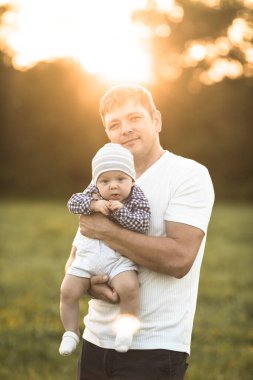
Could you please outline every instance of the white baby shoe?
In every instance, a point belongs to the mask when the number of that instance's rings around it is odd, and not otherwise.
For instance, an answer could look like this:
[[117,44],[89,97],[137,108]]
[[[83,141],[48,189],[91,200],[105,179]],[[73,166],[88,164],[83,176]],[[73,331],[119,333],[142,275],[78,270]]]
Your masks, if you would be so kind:
[[75,350],[80,340],[78,335],[75,333],[71,331],[66,331],[63,335],[61,344],[59,349],[59,353],[64,356],[72,354]]
[[138,318],[134,316],[130,315],[122,314],[124,315],[119,315],[114,324],[114,329],[116,333],[115,344],[115,350],[119,352],[126,352],[130,349],[132,342],[134,334],[136,333],[140,326],[140,323]]
[[115,350],[119,352],[127,352],[129,349],[132,343],[133,337],[133,333],[129,332],[127,333],[123,332],[119,332],[116,336],[115,343]]

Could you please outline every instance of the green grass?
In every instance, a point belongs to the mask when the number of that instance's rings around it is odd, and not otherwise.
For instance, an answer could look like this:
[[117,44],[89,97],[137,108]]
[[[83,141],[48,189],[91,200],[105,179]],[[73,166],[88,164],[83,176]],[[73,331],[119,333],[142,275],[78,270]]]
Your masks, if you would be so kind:
[[[1,219],[0,224],[1,249],[0,260],[0,288],[1,300],[0,323],[0,378],[6,380],[65,380],[75,379],[77,362],[80,348],[71,357],[65,358],[57,354],[62,331],[58,308],[59,298],[59,289],[62,279],[65,264],[77,224],[77,218],[68,214],[65,203],[47,202],[33,202],[7,201],[0,204]],[[253,278],[252,273],[253,266],[252,245],[253,205],[232,205],[218,204],[215,208],[209,230],[206,250],[201,273],[199,295],[192,342],[192,352],[189,369],[186,380],[250,380],[252,376],[253,348],[253,331],[252,320],[253,314],[252,291]],[[86,313],[86,299],[82,304],[82,313]]]

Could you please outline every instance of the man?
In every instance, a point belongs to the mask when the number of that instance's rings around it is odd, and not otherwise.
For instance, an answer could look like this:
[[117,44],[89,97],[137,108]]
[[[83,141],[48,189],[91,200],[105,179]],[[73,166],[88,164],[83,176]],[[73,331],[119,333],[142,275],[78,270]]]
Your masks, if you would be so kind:
[[[136,380],[156,380],[165,379],[183,380],[187,365],[186,361],[189,354],[192,328],[196,305],[200,269],[205,245],[206,234],[214,199],[213,185],[206,168],[194,161],[176,155],[163,149],[158,138],[162,127],[161,113],[155,107],[151,94],[143,87],[136,85],[117,85],[108,90],[100,101],[100,112],[107,136],[111,142],[120,144],[130,150],[134,157],[137,183],[143,190],[149,202],[151,210],[151,223],[148,236],[127,230],[112,222],[104,216],[97,213],[90,216],[80,216],[80,233],[88,237],[101,240],[110,247],[139,265],[140,299],[140,330],[136,333],[130,350],[124,354],[114,351],[114,333],[112,326],[118,312],[117,295],[106,283],[107,277],[94,277],[91,293],[94,297],[89,303],[89,313],[85,319],[84,344],[80,359],[78,379],[95,380],[119,380],[123,379]],[[67,265],[71,262],[76,253],[73,247]]]

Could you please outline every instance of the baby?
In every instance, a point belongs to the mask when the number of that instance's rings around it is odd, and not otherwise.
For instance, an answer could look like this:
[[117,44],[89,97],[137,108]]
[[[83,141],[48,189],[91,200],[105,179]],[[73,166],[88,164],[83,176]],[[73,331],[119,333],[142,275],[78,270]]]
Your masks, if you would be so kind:
[[[138,313],[139,299],[138,267],[131,261],[110,248],[101,241],[83,236],[78,232],[73,244],[77,249],[75,258],[67,271],[61,286],[60,312],[63,325],[65,329],[59,351],[61,355],[70,355],[76,348],[79,342],[79,301],[83,294],[87,292],[90,286],[90,279],[93,275],[102,274],[107,274],[112,288],[118,293],[120,300],[120,312],[115,325],[116,330],[115,349],[120,352],[126,352],[130,348],[134,334],[137,330],[139,325]],[[95,212],[100,212],[122,226],[131,230],[143,233],[148,231],[151,214],[148,202],[142,190],[135,183],[135,173],[133,157],[130,151],[118,144],[108,143],[98,151],[92,161],[92,182],[83,193],[73,194],[68,203],[68,207],[71,213],[89,215]]]

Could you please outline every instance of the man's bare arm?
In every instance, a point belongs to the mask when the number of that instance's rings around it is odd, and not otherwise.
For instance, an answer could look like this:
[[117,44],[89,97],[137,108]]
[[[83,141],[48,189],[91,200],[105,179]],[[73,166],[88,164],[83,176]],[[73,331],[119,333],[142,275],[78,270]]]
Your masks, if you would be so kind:
[[205,233],[200,229],[186,224],[171,222],[166,222],[166,237],[157,237],[147,236],[136,232],[130,231],[112,222],[107,218],[100,214],[95,214],[91,216],[80,216],[80,230],[83,235],[101,240],[113,249],[132,260],[138,264],[157,272],[167,274],[177,278],[181,278],[187,274],[193,264],[201,243]]

